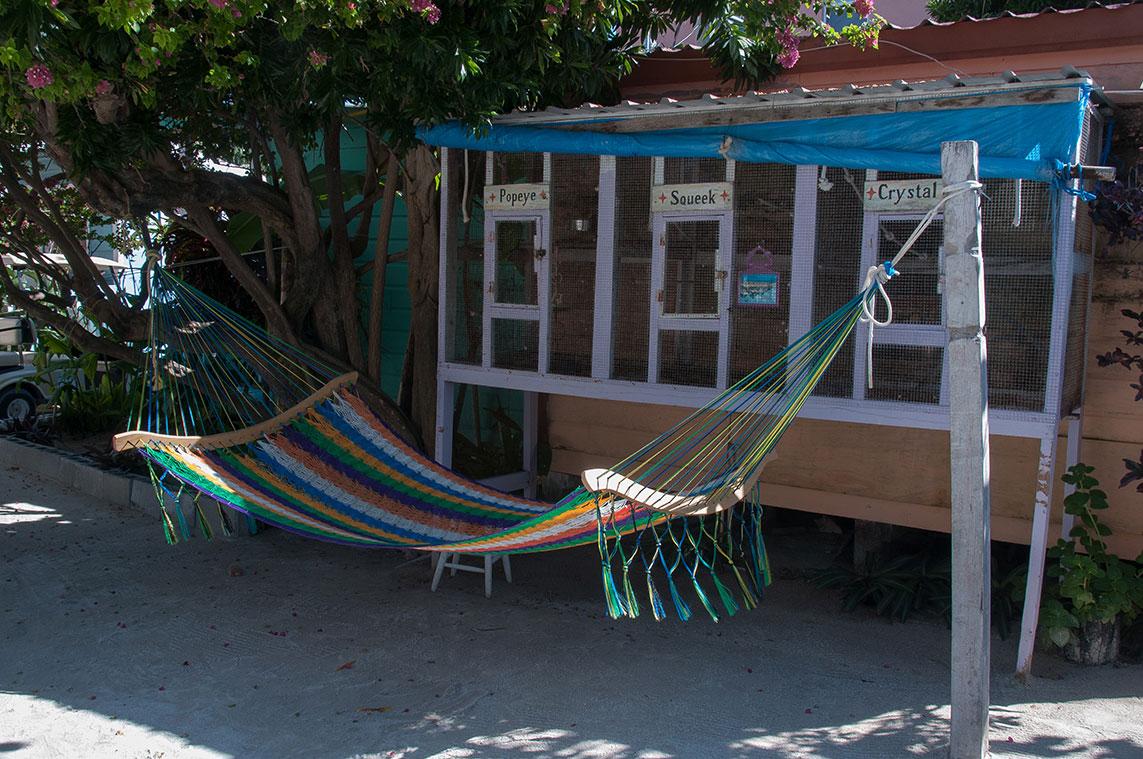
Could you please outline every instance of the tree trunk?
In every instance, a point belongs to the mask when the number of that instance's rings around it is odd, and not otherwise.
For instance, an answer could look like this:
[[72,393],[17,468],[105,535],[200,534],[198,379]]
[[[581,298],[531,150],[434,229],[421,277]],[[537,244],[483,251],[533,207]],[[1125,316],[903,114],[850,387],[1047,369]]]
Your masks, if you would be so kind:
[[1121,621],[1118,616],[1111,622],[1102,622],[1095,620],[1083,622],[1076,630],[1077,643],[1069,643],[1064,649],[1064,655],[1068,660],[1082,665],[1091,666],[1104,665],[1115,661],[1119,655],[1121,634]]
[[382,318],[390,236],[398,183],[399,161],[395,153],[390,152],[385,177],[385,186],[380,217],[378,225],[373,264],[367,347],[367,375],[379,385],[381,380]]
[[427,445],[426,453],[433,454],[436,418],[437,300],[439,273],[438,245],[439,219],[436,180],[440,167],[437,155],[426,146],[419,146],[407,154],[405,160],[406,175],[405,194],[409,221],[408,288],[411,298],[411,339],[413,346],[410,417]]
[[342,183],[341,160],[341,134],[342,124],[340,119],[331,119],[325,134],[325,163],[329,216],[329,229],[332,240],[334,278],[339,296],[335,301],[344,337],[345,352],[350,365],[357,369],[364,369],[365,359],[360,336],[360,305],[357,295],[357,280],[348,232]]

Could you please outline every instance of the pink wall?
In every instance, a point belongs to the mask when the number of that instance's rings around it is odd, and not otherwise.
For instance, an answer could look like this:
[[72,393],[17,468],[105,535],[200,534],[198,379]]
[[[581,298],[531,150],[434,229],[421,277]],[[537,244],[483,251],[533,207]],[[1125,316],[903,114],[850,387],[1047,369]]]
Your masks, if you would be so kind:
[[886,19],[890,24],[908,28],[916,26],[928,18],[925,0],[874,0],[876,13]]

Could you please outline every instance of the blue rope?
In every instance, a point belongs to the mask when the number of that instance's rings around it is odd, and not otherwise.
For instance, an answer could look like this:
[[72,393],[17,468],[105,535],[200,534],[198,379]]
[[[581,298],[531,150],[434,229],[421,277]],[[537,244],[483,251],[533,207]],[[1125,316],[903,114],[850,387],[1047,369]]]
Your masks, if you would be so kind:
[[1085,202],[1089,202],[1095,199],[1095,194],[1084,190],[1081,186],[1077,188],[1071,187],[1068,178],[1074,165],[1079,168],[1079,178],[1082,183],[1082,165],[1065,163],[1059,159],[1055,159],[1054,162],[1056,174],[1052,181],[1052,186],[1056,189],[1077,197]]

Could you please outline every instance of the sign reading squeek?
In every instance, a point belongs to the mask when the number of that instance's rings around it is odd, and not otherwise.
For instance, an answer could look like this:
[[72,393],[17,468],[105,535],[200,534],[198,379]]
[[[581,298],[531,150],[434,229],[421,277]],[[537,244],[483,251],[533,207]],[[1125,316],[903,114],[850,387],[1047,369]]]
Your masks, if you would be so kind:
[[865,211],[926,211],[935,206],[940,199],[943,185],[940,179],[926,179],[922,180],[900,180],[866,181],[863,196]]
[[651,187],[651,211],[727,210],[733,208],[733,184],[729,182],[674,185],[659,185]]
[[483,194],[485,210],[492,211],[519,210],[549,210],[550,198],[549,184],[509,184],[507,185],[491,185],[486,187]]

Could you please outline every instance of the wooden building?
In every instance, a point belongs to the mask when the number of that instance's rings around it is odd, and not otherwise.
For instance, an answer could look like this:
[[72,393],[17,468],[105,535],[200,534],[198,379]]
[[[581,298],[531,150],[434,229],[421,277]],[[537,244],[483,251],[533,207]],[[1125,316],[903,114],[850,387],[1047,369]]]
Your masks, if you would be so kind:
[[[1095,232],[1068,167],[1093,163],[1100,154],[1100,94],[1086,74],[1071,69],[1055,74],[977,78],[881,86],[521,113],[500,117],[482,138],[454,125],[426,131],[424,140],[443,147],[437,458],[450,462],[456,388],[463,384],[524,391],[527,472],[499,484],[523,488],[534,485],[534,442],[542,436],[552,448],[551,471],[576,477],[583,470],[615,463],[775,354],[857,293],[869,268],[893,256],[940,194],[939,155],[942,141],[972,139],[980,143],[992,462],[992,536],[1029,544],[1039,557],[1058,527],[1050,524],[1060,434],[1082,409]],[[834,361],[767,463],[760,480],[767,505],[935,530],[950,530],[948,365],[942,277],[941,221],[939,215],[886,286],[893,305],[893,324],[873,331],[862,325]],[[1143,547],[1143,514],[1115,513],[1108,519],[1126,553]]]

